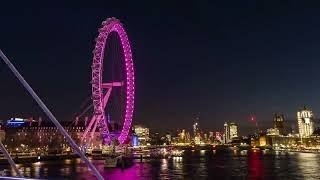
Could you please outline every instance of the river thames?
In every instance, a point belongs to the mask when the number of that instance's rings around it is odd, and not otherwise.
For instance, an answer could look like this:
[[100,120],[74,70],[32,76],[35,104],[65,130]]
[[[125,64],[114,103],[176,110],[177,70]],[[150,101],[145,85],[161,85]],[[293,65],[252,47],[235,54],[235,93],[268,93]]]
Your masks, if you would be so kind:
[[[136,159],[134,165],[123,170],[119,168],[110,169],[104,168],[104,160],[91,160],[106,179],[172,179],[291,179],[320,179],[319,169],[320,165],[320,154],[291,152],[275,152],[267,154],[260,151],[252,152],[242,152],[216,153],[213,151],[203,151],[185,152],[183,157],[174,157],[166,159]],[[68,159],[59,161],[48,161],[25,164],[17,164],[25,177],[52,179],[96,179],[87,168],[79,159]],[[12,176],[12,169],[8,166],[2,165],[0,167],[3,175]]]

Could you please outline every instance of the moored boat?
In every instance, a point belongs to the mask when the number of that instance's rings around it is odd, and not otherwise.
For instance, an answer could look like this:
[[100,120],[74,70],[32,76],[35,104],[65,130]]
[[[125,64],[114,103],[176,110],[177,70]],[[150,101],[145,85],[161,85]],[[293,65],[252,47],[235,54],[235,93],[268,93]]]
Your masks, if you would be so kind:
[[113,168],[117,167],[120,162],[118,161],[121,161],[121,157],[119,156],[108,156],[106,157],[105,158],[105,167],[108,168]]

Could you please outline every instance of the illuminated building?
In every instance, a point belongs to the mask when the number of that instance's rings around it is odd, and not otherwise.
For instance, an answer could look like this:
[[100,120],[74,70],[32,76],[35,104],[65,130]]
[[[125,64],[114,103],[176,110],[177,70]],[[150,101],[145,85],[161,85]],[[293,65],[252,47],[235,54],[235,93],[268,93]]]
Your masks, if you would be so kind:
[[271,135],[276,136],[280,135],[279,130],[278,128],[271,128],[267,129],[267,135]]
[[224,125],[224,135],[223,133],[224,138],[222,139],[224,139],[224,143],[229,143],[230,139],[229,127],[227,122],[225,122]]
[[221,142],[222,142],[222,137],[221,132],[215,132],[215,140],[217,140]]
[[266,146],[267,144],[266,136],[264,134],[263,136],[259,136],[259,146]]
[[132,146],[134,147],[139,146],[138,140],[138,136],[137,135],[133,135],[132,138]]
[[188,132],[186,132],[185,139],[186,143],[190,143],[191,139],[190,133]]
[[185,143],[185,139],[186,135],[184,128],[181,132],[182,133],[179,133],[180,142]]
[[305,138],[309,137],[313,134],[314,130],[314,117],[312,111],[307,109],[305,106],[302,110],[297,112],[298,127],[299,131],[300,138]]
[[147,145],[147,144],[150,140],[150,135],[149,128],[147,128],[141,125],[135,125],[134,128],[135,135],[137,135],[138,139],[138,145],[140,146]]
[[195,138],[198,134],[199,132],[199,123],[198,122],[194,122],[193,127],[193,134]]
[[204,137],[204,141],[208,141],[208,136],[205,132]]
[[191,137],[190,138],[190,133],[188,132],[184,129],[180,131],[178,129],[178,139],[177,143],[190,143]]
[[201,142],[200,136],[196,136],[194,139],[195,144],[200,144]]
[[225,122],[224,125],[224,131],[223,138],[224,136],[223,140],[224,138],[223,142],[225,143],[229,143],[231,142],[233,138],[237,138],[238,136],[238,129],[236,124],[234,123],[229,123]]
[[210,131],[209,134],[209,139],[213,139],[214,137],[214,132]]
[[171,144],[172,139],[171,134],[167,133],[165,136],[168,144]]
[[279,134],[281,135],[285,135],[285,127],[284,120],[284,116],[283,114],[279,114],[275,113],[273,118],[274,124],[274,128],[279,130]]
[[[31,122],[30,120],[13,118],[13,119],[8,120],[4,128],[5,132],[5,137],[4,144],[7,145],[8,151],[16,150],[17,151],[28,151],[35,150],[43,152],[48,152],[53,151],[58,152],[62,152],[70,148],[69,144],[53,123],[49,122],[41,122],[41,120],[37,122],[33,120]],[[84,124],[76,126],[68,126],[71,122],[60,122],[64,128],[76,143],[80,145],[80,140],[85,128]],[[100,139],[100,144],[102,142]]]
[[20,127],[24,125],[24,124],[28,122],[28,119],[18,118],[12,118],[6,121],[6,126],[9,127]]
[[237,126],[235,123],[230,123],[229,126],[229,139],[232,140],[233,138],[237,138],[238,137],[238,133]]

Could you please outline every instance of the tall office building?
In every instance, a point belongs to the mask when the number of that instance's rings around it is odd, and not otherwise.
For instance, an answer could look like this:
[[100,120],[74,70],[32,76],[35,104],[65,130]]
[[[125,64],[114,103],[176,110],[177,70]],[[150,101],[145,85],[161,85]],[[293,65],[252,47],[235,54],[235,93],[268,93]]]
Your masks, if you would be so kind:
[[314,131],[314,117],[312,111],[305,107],[303,109],[297,112],[297,116],[298,124],[299,134],[301,138],[305,138],[311,136]]
[[234,123],[229,123],[229,139],[232,140],[234,138],[238,137],[238,129],[236,124]]
[[200,129],[199,125],[200,117],[200,113],[198,113],[194,115],[193,120],[193,129],[192,127],[193,131],[193,139],[195,140],[196,137],[199,137],[200,139]]
[[195,138],[198,134],[199,132],[199,123],[198,122],[194,122],[193,127],[193,134]]
[[274,128],[279,130],[279,134],[281,135],[285,135],[286,131],[285,133],[284,115],[282,114],[275,113],[273,118],[274,124]]
[[238,129],[236,124],[234,123],[229,123],[225,122],[224,125],[224,135],[223,133],[224,141],[222,142],[227,143],[228,143],[232,141],[232,139],[238,137]]
[[224,143],[229,143],[230,142],[230,138],[229,127],[227,122],[225,122],[224,125],[224,135],[223,133],[224,139]]

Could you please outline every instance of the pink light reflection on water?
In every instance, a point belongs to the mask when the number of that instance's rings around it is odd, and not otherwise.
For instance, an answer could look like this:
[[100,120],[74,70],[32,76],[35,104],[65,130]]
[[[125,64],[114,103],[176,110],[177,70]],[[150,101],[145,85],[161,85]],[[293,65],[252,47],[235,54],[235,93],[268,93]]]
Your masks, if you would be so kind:
[[261,152],[257,151],[254,151],[248,155],[248,178],[251,179],[259,179],[264,177],[265,176],[264,171],[263,161],[262,158],[263,158]]
[[[107,179],[115,180],[122,179],[128,180],[145,179],[152,179],[152,177],[150,177],[152,171],[152,167],[150,164],[144,163],[136,163],[132,166],[124,169],[118,168],[104,168],[104,165],[99,163],[95,163],[95,165],[104,178]],[[72,178],[81,179],[95,179],[95,177],[90,171],[85,168],[79,168],[78,166],[77,171],[77,176]]]
[[135,163],[132,167],[122,170],[118,168],[106,171],[103,174],[104,177],[111,179],[124,179],[128,180],[145,179],[151,179],[151,178],[147,176],[150,176],[151,166],[150,164],[142,163]]

